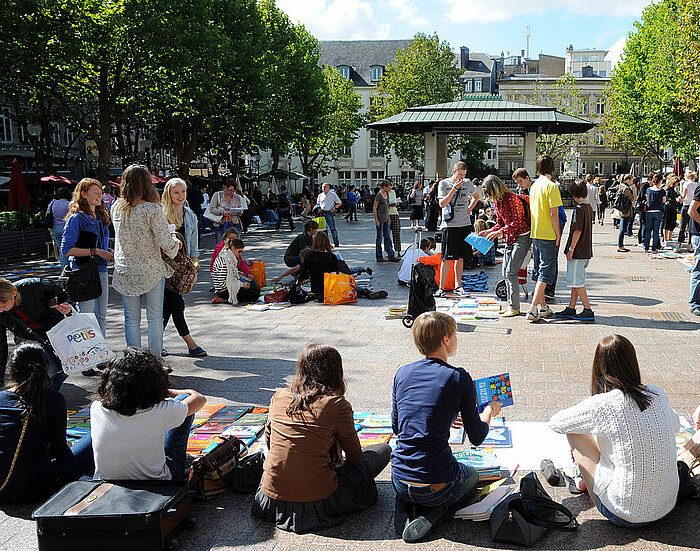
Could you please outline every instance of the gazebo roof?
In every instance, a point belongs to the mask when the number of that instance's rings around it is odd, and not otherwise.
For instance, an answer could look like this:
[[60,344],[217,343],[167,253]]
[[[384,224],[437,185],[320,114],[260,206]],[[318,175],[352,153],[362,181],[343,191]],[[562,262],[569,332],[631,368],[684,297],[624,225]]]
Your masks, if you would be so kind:
[[368,129],[397,133],[407,133],[420,134],[426,132],[458,134],[462,133],[499,135],[520,134],[527,132],[536,132],[542,134],[569,134],[582,133],[596,126],[591,121],[561,113],[552,107],[510,102],[493,96],[488,99],[475,98],[452,102],[410,108],[396,115],[368,124]]

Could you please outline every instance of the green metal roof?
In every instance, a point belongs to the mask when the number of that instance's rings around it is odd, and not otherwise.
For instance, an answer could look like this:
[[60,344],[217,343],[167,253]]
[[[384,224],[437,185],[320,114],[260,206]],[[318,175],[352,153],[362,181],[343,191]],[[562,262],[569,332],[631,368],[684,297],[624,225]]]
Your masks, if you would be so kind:
[[519,103],[497,99],[482,100],[474,98],[458,101],[410,108],[399,114],[368,124],[367,128],[394,133],[416,133],[433,132],[457,134],[461,133],[498,135],[509,134],[521,134],[525,132],[537,132],[541,134],[566,134],[581,133],[593,128],[595,124],[587,120],[564,114],[551,107]]

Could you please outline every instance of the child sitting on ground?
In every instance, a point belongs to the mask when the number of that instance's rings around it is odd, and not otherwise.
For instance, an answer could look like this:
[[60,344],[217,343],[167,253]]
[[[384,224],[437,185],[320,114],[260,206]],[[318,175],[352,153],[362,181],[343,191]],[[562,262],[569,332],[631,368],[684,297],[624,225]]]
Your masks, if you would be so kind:
[[419,259],[431,255],[430,250],[435,250],[437,245],[436,241],[433,237],[421,238],[418,251],[414,251],[414,246],[410,245],[405,252],[397,275],[398,281],[396,282],[400,285],[406,286],[410,282],[412,267]]
[[[595,316],[590,305],[585,287],[585,271],[593,254],[592,243],[592,227],[595,220],[595,215],[592,208],[587,199],[588,189],[585,181],[577,181],[572,184],[570,188],[571,193],[577,204],[573,212],[569,237],[564,250],[567,258],[567,273],[566,278],[571,290],[569,306],[554,315],[559,318],[583,321],[595,321]],[[576,305],[578,299],[582,301],[583,311],[577,314]]]
[[501,402],[492,401],[478,414],[475,385],[468,372],[448,363],[448,357],[455,356],[457,349],[457,324],[453,317],[441,312],[431,311],[418,315],[412,329],[414,343],[425,358],[399,368],[394,379],[392,405],[392,428],[397,437],[397,445],[392,454],[392,481],[397,494],[395,508],[394,526],[406,542],[414,542],[424,538],[434,525],[453,518],[455,512],[469,504],[476,494],[478,474],[474,468],[456,460],[448,443],[450,427],[460,412],[466,434],[473,445],[480,445],[487,436],[491,417],[500,414]]
[[[486,254],[483,254],[474,247],[474,253],[478,266],[495,266],[495,252],[498,244],[495,241],[494,244]],[[479,234],[484,231],[489,229],[488,223],[480,217],[475,221],[474,228],[474,233]]]
[[230,239],[213,264],[212,276],[216,297],[212,300],[212,304],[229,302],[234,305],[240,302],[253,302],[257,300],[261,292],[251,283],[251,279],[241,273],[238,268],[245,243],[239,239]]

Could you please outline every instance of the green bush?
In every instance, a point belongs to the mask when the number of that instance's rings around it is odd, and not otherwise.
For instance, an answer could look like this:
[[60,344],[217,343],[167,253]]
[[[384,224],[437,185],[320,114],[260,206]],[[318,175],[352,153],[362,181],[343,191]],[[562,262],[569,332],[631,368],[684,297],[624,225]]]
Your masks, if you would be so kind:
[[45,222],[45,214],[41,212],[37,212],[29,217],[29,229],[41,229],[46,227]]
[[6,211],[0,213],[0,231],[5,231],[24,230],[30,228],[30,218],[25,208],[23,208],[18,211]]

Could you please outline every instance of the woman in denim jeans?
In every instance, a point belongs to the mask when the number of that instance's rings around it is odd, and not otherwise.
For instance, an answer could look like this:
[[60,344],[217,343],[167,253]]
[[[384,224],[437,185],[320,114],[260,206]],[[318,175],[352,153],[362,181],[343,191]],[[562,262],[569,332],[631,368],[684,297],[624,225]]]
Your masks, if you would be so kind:
[[165,279],[173,274],[173,270],[162,260],[161,251],[171,258],[176,256],[182,243],[170,234],[167,221],[160,205],[160,198],[153,184],[147,167],[140,165],[130,165],[122,174],[121,195],[112,208],[112,218],[115,230],[115,243],[113,288],[122,295],[125,318],[125,332],[127,346],[141,347],[140,323],[142,298],[145,298],[147,313],[149,350],[161,358],[163,335],[163,304]]
[[478,475],[474,467],[458,462],[453,456],[448,442],[450,426],[461,412],[464,429],[472,444],[480,445],[488,434],[491,417],[500,414],[501,402],[491,400],[480,415],[477,410],[476,392],[473,380],[465,370],[449,365],[447,358],[457,353],[457,324],[448,314],[432,311],[417,316],[412,329],[414,342],[425,358],[399,368],[394,379],[392,406],[392,428],[398,438],[396,447],[392,454],[392,481],[397,494],[396,498],[394,524],[397,531],[408,542],[418,541],[427,535],[433,526],[453,518],[454,513],[471,502],[475,495]]
[[652,241],[652,252],[655,252],[661,248],[660,237],[660,230],[663,214],[664,203],[666,202],[666,192],[659,187],[664,177],[657,173],[653,177],[651,186],[646,191],[646,219],[644,241],[644,248],[645,252],[649,252],[650,241]]

